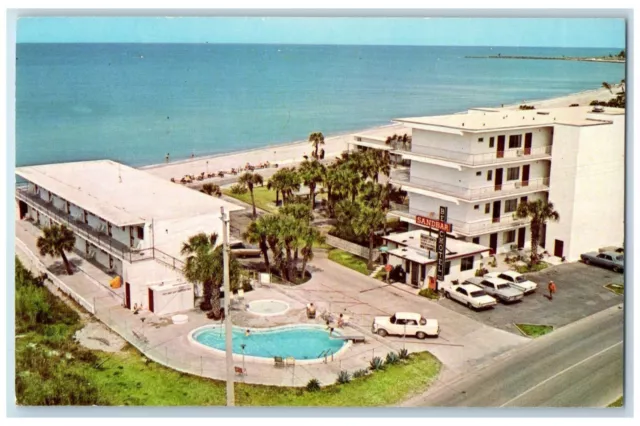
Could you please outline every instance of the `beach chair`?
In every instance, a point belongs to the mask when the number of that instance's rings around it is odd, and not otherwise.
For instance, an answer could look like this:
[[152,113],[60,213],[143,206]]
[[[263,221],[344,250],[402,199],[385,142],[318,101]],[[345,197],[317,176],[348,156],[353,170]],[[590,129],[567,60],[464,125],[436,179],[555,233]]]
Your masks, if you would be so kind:
[[239,376],[243,376],[247,375],[246,369],[242,367],[236,366],[234,367],[235,373],[235,374]]
[[274,358],[274,363],[277,368],[282,368],[286,366],[282,357],[277,356],[275,357]]
[[285,360],[285,365],[288,366],[295,366],[295,358],[293,357],[287,357]]

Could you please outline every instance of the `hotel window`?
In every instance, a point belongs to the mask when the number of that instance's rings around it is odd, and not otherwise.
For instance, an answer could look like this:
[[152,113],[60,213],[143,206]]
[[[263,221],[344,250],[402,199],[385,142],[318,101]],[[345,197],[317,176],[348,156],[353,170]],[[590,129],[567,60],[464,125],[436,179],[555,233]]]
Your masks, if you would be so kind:
[[517,210],[517,199],[514,199],[510,200],[506,200],[505,205],[505,213],[509,213],[514,212]]
[[470,256],[461,259],[461,271],[465,271],[473,269],[473,266],[474,256]]
[[522,144],[522,135],[510,135],[509,138],[509,147],[510,149],[515,148],[520,148]]
[[489,144],[489,148],[493,148],[494,147],[494,143],[495,139],[494,137],[490,137]]
[[479,210],[479,205],[474,205],[474,210]]
[[137,238],[142,240],[143,238],[144,240],[144,228],[140,226],[138,226],[137,229]]
[[444,276],[449,275],[450,271],[451,262],[446,260],[444,270]]
[[486,203],[485,205],[485,209],[484,210],[485,214],[489,214],[490,212],[490,203]]
[[481,143],[483,142],[484,138],[478,138],[478,142]]
[[518,167],[514,167],[512,168],[508,168],[507,171],[507,181],[519,180],[519,172],[520,168]]
[[515,242],[516,236],[516,232],[515,230],[511,230],[503,233],[504,239],[503,243],[505,244],[509,244]]
[[476,176],[481,176],[482,172],[481,171],[477,171],[479,172],[476,172]]
[[492,181],[493,177],[492,170],[488,170],[490,171],[487,171],[487,181]]
[[472,243],[476,244],[480,244],[480,237],[475,237],[472,239]]

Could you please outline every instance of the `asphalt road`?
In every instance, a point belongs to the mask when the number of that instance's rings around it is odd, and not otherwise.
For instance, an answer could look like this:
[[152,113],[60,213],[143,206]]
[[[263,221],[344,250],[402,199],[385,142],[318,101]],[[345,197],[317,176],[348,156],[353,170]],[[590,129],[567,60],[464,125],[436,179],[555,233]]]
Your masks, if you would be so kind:
[[409,406],[472,407],[603,407],[617,399],[623,392],[623,379],[624,375],[623,354],[624,349],[623,338],[624,311],[616,306],[564,327],[500,356],[475,372],[470,372],[449,382],[436,384],[425,394],[412,398],[403,405]]

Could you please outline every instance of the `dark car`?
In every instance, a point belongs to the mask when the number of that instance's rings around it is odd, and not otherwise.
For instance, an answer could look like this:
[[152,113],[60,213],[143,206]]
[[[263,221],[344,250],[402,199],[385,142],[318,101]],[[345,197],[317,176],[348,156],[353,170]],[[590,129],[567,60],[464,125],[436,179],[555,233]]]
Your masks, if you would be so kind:
[[624,272],[624,255],[614,252],[608,251],[603,253],[592,252],[580,255],[582,260],[585,264],[591,264],[611,269],[615,272]]

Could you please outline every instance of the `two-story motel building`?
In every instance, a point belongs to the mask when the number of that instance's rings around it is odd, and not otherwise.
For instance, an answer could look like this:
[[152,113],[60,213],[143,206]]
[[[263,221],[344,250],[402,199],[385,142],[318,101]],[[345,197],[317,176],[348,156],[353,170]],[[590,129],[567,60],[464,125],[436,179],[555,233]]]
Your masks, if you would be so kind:
[[394,120],[412,129],[412,144],[404,150],[399,146],[392,151],[411,162],[410,169],[391,180],[409,193],[409,206],[391,213],[410,223],[410,229],[417,229],[416,216],[437,217],[439,205],[448,207],[448,222],[453,225],[453,237],[489,247],[494,254],[530,246],[530,226],[527,220],[517,220],[512,217],[520,201],[541,199],[551,201],[560,215],[560,222],[548,222],[542,230],[541,244],[550,254],[570,260],[577,260],[581,253],[601,247],[624,244],[624,181],[625,117],[623,108],[564,107],[538,110],[514,110],[495,108],[472,109],[465,113],[440,116],[406,118]]
[[[76,236],[75,251],[82,256],[92,260],[113,276],[120,276],[123,283],[122,295],[125,306],[132,308],[137,305],[160,314],[193,308],[195,286],[185,281],[181,272],[184,259],[180,252],[182,244],[192,235],[201,232],[221,234],[223,224],[219,207],[224,207],[226,212],[243,210],[238,206],[167,181],[140,170],[108,160],[102,160],[21,167],[16,168],[16,175],[27,182],[18,185],[16,192],[17,217],[23,220],[31,220],[39,226],[47,226],[54,223],[64,224],[72,230]],[[157,296],[154,307],[153,292],[157,294],[165,293],[174,295],[162,301]]]

